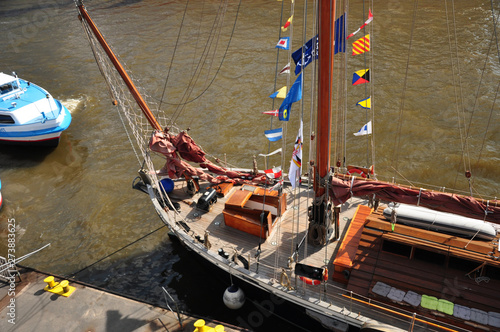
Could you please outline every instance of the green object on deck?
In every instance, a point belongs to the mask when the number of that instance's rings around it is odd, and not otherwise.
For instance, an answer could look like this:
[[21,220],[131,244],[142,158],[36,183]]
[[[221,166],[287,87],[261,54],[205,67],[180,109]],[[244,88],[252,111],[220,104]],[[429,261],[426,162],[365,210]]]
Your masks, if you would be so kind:
[[424,308],[431,310],[437,310],[438,304],[438,299],[435,297],[426,295],[422,295],[421,306]]
[[438,311],[445,313],[449,315],[453,315],[454,311],[454,303],[451,302],[443,299],[439,299],[438,301],[437,308]]

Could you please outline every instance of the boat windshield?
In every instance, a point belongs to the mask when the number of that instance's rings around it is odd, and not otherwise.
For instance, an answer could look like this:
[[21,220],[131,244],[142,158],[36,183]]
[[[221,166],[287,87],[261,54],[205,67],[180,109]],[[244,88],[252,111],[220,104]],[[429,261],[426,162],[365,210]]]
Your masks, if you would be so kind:
[[17,89],[19,89],[19,86],[17,81],[14,81],[10,82],[0,85],[0,94],[3,95],[8,93]]

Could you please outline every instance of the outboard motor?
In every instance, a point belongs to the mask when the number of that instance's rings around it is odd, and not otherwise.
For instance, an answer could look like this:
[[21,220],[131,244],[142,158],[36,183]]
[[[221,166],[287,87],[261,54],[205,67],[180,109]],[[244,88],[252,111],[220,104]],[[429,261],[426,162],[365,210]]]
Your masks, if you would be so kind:
[[197,204],[197,208],[198,208],[205,211],[210,211],[212,207],[217,201],[217,193],[215,189],[211,188],[205,192],[202,197],[198,200]]

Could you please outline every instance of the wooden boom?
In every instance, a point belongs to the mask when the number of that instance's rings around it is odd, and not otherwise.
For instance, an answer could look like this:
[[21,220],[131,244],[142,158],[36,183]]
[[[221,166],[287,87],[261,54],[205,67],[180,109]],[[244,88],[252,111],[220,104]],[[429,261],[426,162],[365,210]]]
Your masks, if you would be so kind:
[[80,19],[84,19],[101,45],[116,69],[124,81],[130,92],[146,117],[151,126],[156,130],[162,130],[162,128],[149,108],[145,101],[142,97],[134,84],[129,76],[126,72],[121,64],[105,40],[103,36],[95,24],[84,7],[82,0],[77,0],[76,3],[78,9],[80,13]]

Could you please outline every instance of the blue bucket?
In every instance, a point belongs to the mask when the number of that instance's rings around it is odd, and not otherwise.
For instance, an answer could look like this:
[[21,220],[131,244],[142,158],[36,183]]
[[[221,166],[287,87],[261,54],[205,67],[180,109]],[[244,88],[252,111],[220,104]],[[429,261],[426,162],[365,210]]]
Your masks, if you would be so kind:
[[174,182],[172,179],[168,178],[165,178],[160,181],[161,186],[162,186],[166,193],[170,193],[174,188]]

